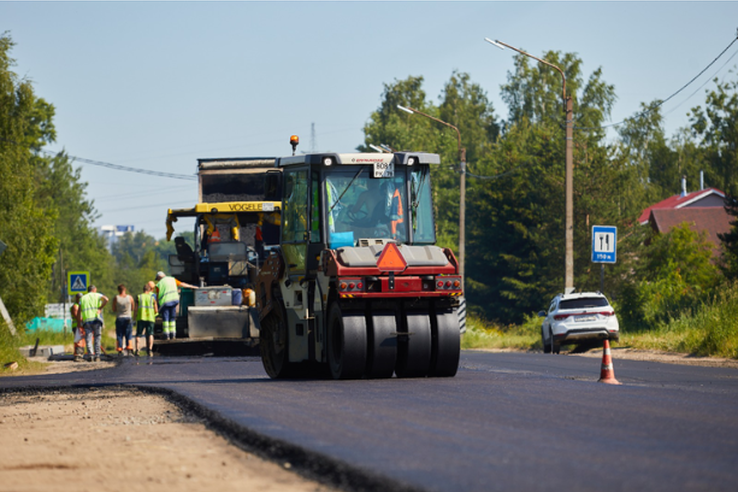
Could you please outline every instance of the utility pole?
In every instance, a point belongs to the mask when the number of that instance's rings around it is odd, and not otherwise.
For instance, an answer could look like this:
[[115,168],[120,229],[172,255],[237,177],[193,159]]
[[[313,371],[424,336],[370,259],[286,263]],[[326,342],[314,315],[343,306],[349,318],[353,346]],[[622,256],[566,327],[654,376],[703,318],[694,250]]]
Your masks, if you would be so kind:
[[508,48],[533,59],[558,71],[562,78],[562,96],[565,114],[565,231],[565,286],[564,293],[570,293],[574,291],[574,270],[573,247],[573,103],[572,98],[566,94],[566,78],[562,68],[503,42],[484,38],[487,42],[501,49]]
[[565,234],[565,293],[569,293],[574,291],[574,270],[573,247],[573,138],[573,102],[571,97],[567,97],[564,92],[565,99],[566,121],[565,189],[566,200],[565,209],[565,225],[566,229]]
[[464,288],[465,280],[465,218],[466,170],[466,149],[461,146],[461,140],[460,133],[457,127],[423,112],[409,107],[397,105],[398,108],[410,114],[418,114],[449,127],[455,130],[457,137],[457,141],[458,155],[460,163],[460,198],[459,221],[459,273],[462,279],[462,289]]

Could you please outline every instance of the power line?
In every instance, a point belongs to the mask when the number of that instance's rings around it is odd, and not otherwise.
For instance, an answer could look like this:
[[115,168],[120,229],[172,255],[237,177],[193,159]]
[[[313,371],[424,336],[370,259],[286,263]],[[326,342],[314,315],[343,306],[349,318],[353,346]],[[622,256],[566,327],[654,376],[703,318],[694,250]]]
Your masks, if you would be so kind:
[[[123,171],[176,179],[191,180],[196,180],[197,176],[194,174],[190,175],[173,173],[169,173],[125,166],[84,158],[66,154],[67,157],[81,162],[107,168]],[[41,149],[37,152],[53,157],[58,155],[62,152],[55,152]],[[22,145],[18,142],[12,140],[0,137],[0,140],[16,145]]]
[[[715,72],[715,74],[709,78],[701,85],[691,94],[685,99],[685,101],[689,99],[693,96],[710,82],[711,82],[716,75],[727,65],[738,55],[738,50]],[[679,105],[677,105],[671,110],[665,113],[665,115],[670,113],[676,110]]]
[[[178,174],[131,167],[100,161],[80,157],[67,154],[66,155],[74,161],[78,161],[83,163],[116,170],[162,177],[186,180],[196,180],[198,176],[194,175]],[[59,153],[45,150],[41,150],[39,151],[50,156],[54,156]]]
[[[635,115],[634,118],[642,117],[654,111],[677,95],[689,86],[722,57],[738,40],[738,30],[736,35],[726,48],[712,61],[702,70],[687,83],[671,95],[655,104],[646,110]],[[581,130],[595,130],[619,126],[625,123],[628,119],[607,125],[603,125],[598,127],[579,127],[575,126],[574,129]]]

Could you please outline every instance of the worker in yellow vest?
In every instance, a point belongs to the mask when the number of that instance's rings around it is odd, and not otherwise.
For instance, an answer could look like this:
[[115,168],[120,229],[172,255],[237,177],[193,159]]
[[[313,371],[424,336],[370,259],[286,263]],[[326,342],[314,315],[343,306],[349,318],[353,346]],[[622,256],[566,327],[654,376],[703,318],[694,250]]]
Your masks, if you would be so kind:
[[90,356],[90,362],[96,362],[100,360],[101,348],[101,335],[103,323],[102,316],[102,310],[107,304],[109,300],[106,296],[97,292],[96,286],[92,285],[88,288],[88,293],[82,296],[80,300],[80,315],[82,319],[85,332],[87,350]]
[[197,287],[178,280],[173,277],[167,276],[164,272],[159,271],[156,276],[156,286],[159,309],[159,313],[162,318],[162,326],[165,339],[176,339],[176,318],[179,301],[178,287],[183,287],[196,289]]
[[149,356],[153,356],[153,347],[155,318],[158,311],[158,305],[155,293],[153,291],[154,286],[151,281],[144,285],[143,292],[137,296],[135,301],[134,312],[137,322],[135,344],[135,355],[139,356],[139,338],[146,337],[147,352]]

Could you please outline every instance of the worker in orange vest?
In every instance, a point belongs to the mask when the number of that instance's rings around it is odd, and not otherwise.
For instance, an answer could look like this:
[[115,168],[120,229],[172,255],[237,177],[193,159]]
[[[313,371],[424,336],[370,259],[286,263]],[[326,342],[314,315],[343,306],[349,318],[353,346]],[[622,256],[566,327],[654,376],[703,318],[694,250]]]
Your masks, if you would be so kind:
[[85,349],[85,333],[81,316],[80,301],[82,294],[78,292],[74,298],[74,302],[70,308],[70,312],[73,324],[74,342],[74,361],[79,362],[83,360]]

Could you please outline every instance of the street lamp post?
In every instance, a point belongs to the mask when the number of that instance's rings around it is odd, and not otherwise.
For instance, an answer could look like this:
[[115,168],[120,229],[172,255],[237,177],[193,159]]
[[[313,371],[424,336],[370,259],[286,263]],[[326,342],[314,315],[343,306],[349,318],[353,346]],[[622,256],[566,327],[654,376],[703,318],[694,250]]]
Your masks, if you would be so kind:
[[488,42],[501,49],[508,48],[533,59],[558,71],[562,78],[562,92],[565,114],[565,185],[565,293],[573,292],[574,288],[573,234],[573,105],[572,98],[566,95],[566,78],[562,69],[553,64],[498,40],[484,39]]
[[461,140],[460,133],[457,127],[423,112],[409,107],[398,105],[397,107],[402,110],[411,114],[418,114],[449,127],[455,130],[457,137],[457,142],[458,154],[460,162],[460,199],[459,222],[459,273],[462,279],[462,289],[464,285],[465,275],[465,206],[466,180],[466,149],[461,146]]

